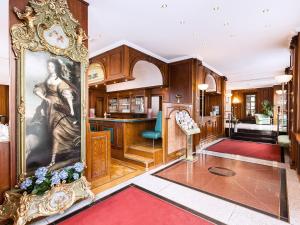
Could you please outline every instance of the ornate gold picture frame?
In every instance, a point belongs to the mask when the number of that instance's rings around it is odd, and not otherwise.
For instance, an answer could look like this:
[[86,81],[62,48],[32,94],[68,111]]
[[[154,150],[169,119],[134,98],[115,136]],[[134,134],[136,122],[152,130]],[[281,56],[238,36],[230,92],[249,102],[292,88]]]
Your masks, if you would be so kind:
[[68,7],[66,0],[30,0],[23,13],[15,7],[14,11],[22,22],[11,27],[12,46],[17,59],[17,93],[18,123],[17,127],[18,171],[19,178],[25,177],[34,171],[37,167],[44,166],[56,169],[67,166],[77,160],[85,162],[85,122],[86,111],[85,106],[86,88],[86,71],[88,64],[88,50],[82,42],[87,38],[78,21],[74,19]]

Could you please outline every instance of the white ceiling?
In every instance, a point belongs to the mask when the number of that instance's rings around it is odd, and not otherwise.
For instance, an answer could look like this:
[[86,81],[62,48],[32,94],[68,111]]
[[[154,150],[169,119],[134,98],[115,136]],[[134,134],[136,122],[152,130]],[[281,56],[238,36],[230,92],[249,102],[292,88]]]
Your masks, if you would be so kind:
[[[95,0],[89,0],[89,33],[91,39],[89,44],[91,56],[106,49],[124,43],[145,51],[167,62],[173,61],[179,58],[196,57],[204,61],[206,65],[229,78],[229,89],[269,86],[274,84],[273,76],[283,73],[285,67],[289,66],[289,52],[288,48],[290,39],[300,27],[300,0],[294,0],[192,0]],[[8,83],[8,0],[0,2],[0,83]],[[167,8],[162,8],[162,4],[167,4]]]
[[[90,49],[91,56],[119,43],[124,42],[132,43],[160,56],[167,61],[180,57],[196,57],[203,60],[206,64],[228,77],[230,89],[269,86],[274,84],[273,76],[284,73],[285,67],[289,66],[289,52],[288,48],[290,39],[295,33],[300,24],[300,0],[294,0],[197,0],[131,0],[127,1],[121,0],[89,0],[89,19]],[[162,8],[162,4],[167,4],[167,8]]]

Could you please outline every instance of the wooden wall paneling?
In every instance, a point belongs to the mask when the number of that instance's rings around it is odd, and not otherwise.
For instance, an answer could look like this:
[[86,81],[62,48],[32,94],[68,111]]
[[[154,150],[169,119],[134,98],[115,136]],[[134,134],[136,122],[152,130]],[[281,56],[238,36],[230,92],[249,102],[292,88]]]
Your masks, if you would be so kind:
[[4,192],[9,189],[10,189],[11,185],[11,180],[9,175],[10,173],[10,165],[9,163],[10,159],[10,155],[9,142],[0,142],[0,204],[2,204],[3,198],[3,192]]
[[124,123],[124,133],[126,134],[126,138],[124,138],[124,153],[126,153],[131,145],[144,143],[147,142],[145,138],[142,137],[141,133],[146,130],[154,130],[156,120],[152,120],[154,121],[148,121],[133,123]]
[[232,93],[232,101],[234,98],[238,98],[240,102],[239,104],[234,104],[233,107],[235,107],[235,113],[238,119],[247,119],[246,112],[246,107],[245,96],[248,94],[256,94],[256,113],[261,113],[262,109],[261,105],[262,101],[266,100],[270,101],[273,106],[273,96],[274,94],[273,87],[268,87],[266,88],[249,89],[237,90],[233,90]]
[[190,59],[182,61],[169,64],[169,84],[170,102],[173,103],[177,103],[176,94],[183,96],[180,100],[181,103],[186,104],[192,104],[192,88],[193,80],[192,82],[193,77],[192,73],[193,67],[193,59]]
[[105,131],[91,132],[89,126],[87,126],[87,138],[86,140],[87,144],[86,151],[87,167],[86,174],[88,181],[90,181],[92,185],[92,189],[110,180],[111,154],[110,131]]
[[[17,167],[16,156],[17,152],[16,147],[16,114],[17,110],[16,101],[16,86],[17,82],[16,77],[16,62],[15,55],[10,47],[9,57],[10,63],[10,82],[9,99],[10,107],[9,105],[10,125],[10,151],[9,160],[5,163],[8,163],[10,168],[9,172],[6,176],[10,177],[10,187],[14,187],[16,183],[16,165]],[[78,20],[85,32],[88,37],[88,3],[82,0],[67,0],[70,10],[73,14],[74,18]],[[24,1],[16,0],[9,0],[9,28],[13,25],[21,22],[17,17],[15,13],[13,8],[16,7],[20,9],[20,10],[24,10],[26,5],[28,5],[28,0],[22,0]],[[86,46],[88,46],[88,40],[85,41]],[[11,47],[11,39],[12,38],[8,37],[10,42]]]
[[298,41],[298,35],[297,35],[292,38],[292,40],[290,45],[291,53],[291,68],[293,77],[291,85],[291,93],[290,93],[293,104],[294,103],[292,108],[290,109],[293,113],[291,116],[294,123],[292,123],[290,128],[289,131],[289,135],[291,139],[290,158],[290,164],[291,168],[295,168],[296,166],[297,157],[298,151],[298,146],[296,138],[297,134],[297,119],[299,118],[297,114],[297,92],[298,94],[297,85],[298,70],[297,67],[299,58],[297,49]]
[[[300,33],[298,33],[297,38],[297,43],[295,51],[296,51],[295,60],[295,75],[293,79],[294,85],[294,98],[295,96],[294,103],[295,101],[294,108],[294,129],[295,135],[296,137],[299,135],[300,131],[300,82],[300,55],[299,57],[300,51]],[[294,164],[297,169],[299,175],[300,173],[300,153],[299,148],[295,146],[294,148],[293,155]],[[298,140],[295,137],[294,143],[295,141],[295,145],[299,146]]]
[[186,136],[176,123],[175,119],[175,115],[176,111],[181,110],[185,110],[189,112],[191,115],[193,109],[192,105],[186,104],[163,103],[162,119],[163,125],[163,158],[165,163],[175,159],[181,156],[186,153]]
[[9,119],[9,86],[7,85],[0,85],[0,115],[6,116],[6,120],[3,122],[8,123]]

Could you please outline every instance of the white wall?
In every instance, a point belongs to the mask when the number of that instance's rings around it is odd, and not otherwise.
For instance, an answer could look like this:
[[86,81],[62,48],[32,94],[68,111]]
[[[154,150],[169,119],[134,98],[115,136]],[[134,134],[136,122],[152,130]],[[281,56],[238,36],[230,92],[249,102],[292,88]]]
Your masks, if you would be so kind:
[[119,83],[108,85],[107,86],[107,92],[111,92],[116,91],[133,89],[140,88],[156,86],[162,85],[163,83],[162,75],[158,67],[153,64],[146,61],[141,60],[136,63],[133,69],[133,76],[135,80]]
[[9,76],[9,60],[7,59],[0,58],[0,84],[9,85],[10,81]]
[[8,14],[9,10],[8,9],[8,0],[4,0],[4,1],[1,0],[0,15],[0,66],[0,84],[3,84],[8,85],[10,81],[9,80],[9,37]]

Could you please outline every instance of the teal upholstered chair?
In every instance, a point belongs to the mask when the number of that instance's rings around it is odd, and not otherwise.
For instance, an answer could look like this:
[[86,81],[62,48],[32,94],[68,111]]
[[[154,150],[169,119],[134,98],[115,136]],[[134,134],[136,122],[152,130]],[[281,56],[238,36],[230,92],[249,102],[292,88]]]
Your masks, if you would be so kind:
[[153,146],[154,148],[154,144],[155,140],[156,140],[162,137],[162,113],[160,110],[157,115],[156,123],[155,125],[155,129],[152,131],[143,131],[142,133],[142,137],[148,139],[152,139],[153,141]]

